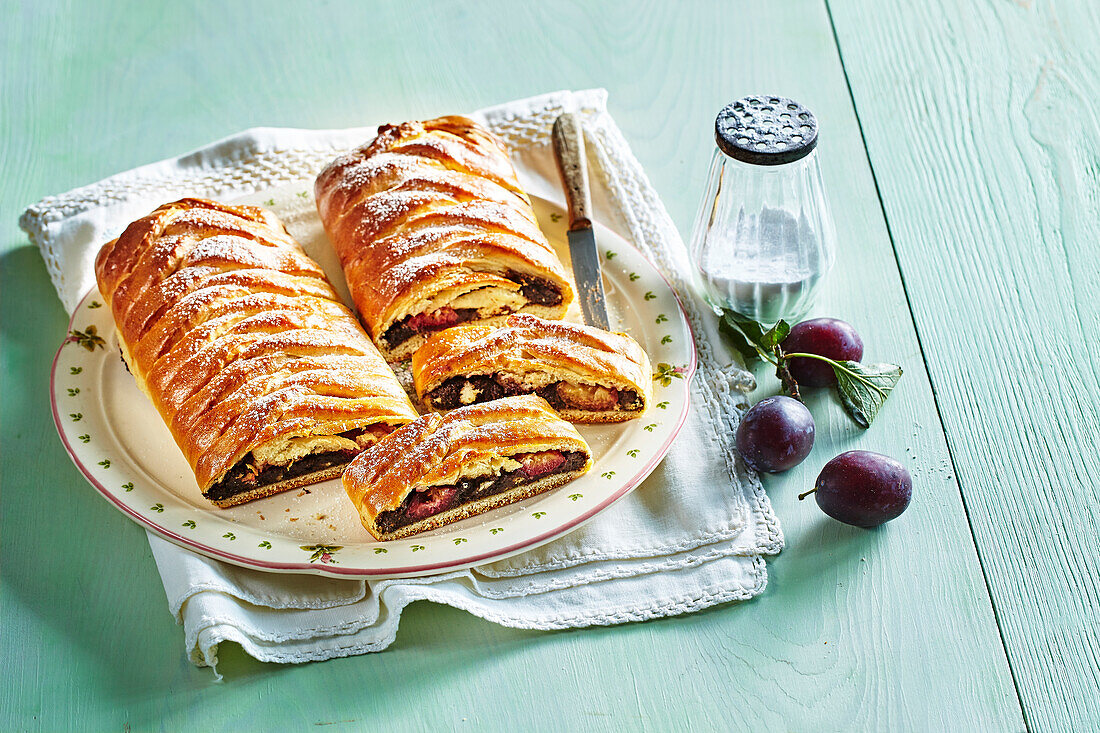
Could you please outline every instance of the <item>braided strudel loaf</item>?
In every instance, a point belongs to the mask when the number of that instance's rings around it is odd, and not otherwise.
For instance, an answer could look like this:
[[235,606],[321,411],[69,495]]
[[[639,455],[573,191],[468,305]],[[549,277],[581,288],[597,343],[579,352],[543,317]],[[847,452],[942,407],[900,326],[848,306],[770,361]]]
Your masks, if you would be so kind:
[[557,415],[543,399],[533,394],[496,400],[455,410],[445,415],[430,413],[392,433],[354,459],[343,475],[344,488],[359,512],[364,527],[379,541],[405,537],[532,496],[564,484],[587,472],[593,463],[590,448],[574,427]]
[[138,384],[150,397],[191,466],[203,495],[217,506],[226,507],[338,475],[351,458],[396,427],[416,419],[416,413],[394,375],[350,311],[338,299],[320,267],[307,256],[274,215],[259,208],[227,206],[208,200],[186,199],[165,205],[130,225],[117,240],[104,245],[96,260],[98,287],[114,314],[123,355]]
[[461,325],[435,334],[412,356],[412,374],[419,399],[430,409],[445,410],[510,395],[534,393],[544,397],[561,416],[571,422],[596,423],[625,421],[643,414],[652,391],[651,369],[647,355],[632,338],[589,326],[541,319],[524,313],[509,316],[503,323]]
[[316,179],[315,190],[319,215],[336,249],[361,318],[383,354],[391,361],[409,357],[431,332],[462,323],[521,311],[548,318],[562,318],[574,294],[557,256],[538,227],[530,202],[520,187],[503,143],[470,119],[452,116],[426,121],[381,126],[376,139],[332,161]]

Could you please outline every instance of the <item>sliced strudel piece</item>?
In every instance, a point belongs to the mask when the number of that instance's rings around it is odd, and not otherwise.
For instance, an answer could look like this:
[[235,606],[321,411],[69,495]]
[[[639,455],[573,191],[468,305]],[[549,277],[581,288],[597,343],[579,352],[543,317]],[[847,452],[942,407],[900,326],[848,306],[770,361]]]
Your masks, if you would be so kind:
[[652,392],[652,374],[647,355],[633,338],[592,327],[517,314],[498,324],[473,324],[451,328],[434,335],[412,356],[412,371],[418,396],[428,409],[446,410],[510,395],[534,393],[546,399],[566,420],[583,423],[620,422],[643,414]]
[[539,228],[527,195],[520,188],[503,143],[471,119],[455,116],[379,127],[377,138],[331,162],[316,179],[315,192],[320,218],[339,256],[360,316],[381,351],[391,361],[407,358],[433,332],[454,325],[522,311],[549,318],[562,318],[574,295],[563,267]]
[[202,199],[184,199],[164,206],[131,224],[118,239],[103,246],[95,263],[99,288],[113,314],[123,355],[140,388],[148,394],[193,470],[203,496],[222,508],[336,476],[353,456],[395,428],[418,417],[398,381],[348,308],[340,302],[320,267],[306,255],[273,214],[258,208],[228,206]]
[[445,415],[430,413],[392,433],[354,459],[343,474],[343,486],[359,512],[364,527],[379,541],[405,537],[532,496],[564,484],[587,472],[593,463],[590,448],[574,427],[557,415],[543,399],[532,394],[496,400],[455,410]]

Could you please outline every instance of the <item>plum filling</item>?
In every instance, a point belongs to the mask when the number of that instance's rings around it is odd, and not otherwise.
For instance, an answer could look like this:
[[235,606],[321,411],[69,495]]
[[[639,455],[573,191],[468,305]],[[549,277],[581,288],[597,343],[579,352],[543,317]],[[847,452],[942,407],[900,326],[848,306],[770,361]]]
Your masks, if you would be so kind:
[[[411,315],[395,323],[388,328],[382,338],[391,350],[416,335],[438,331],[479,317],[478,309],[444,307],[434,311]],[[514,271],[508,271],[505,277],[521,285],[520,292],[530,304],[549,306],[559,305],[562,300],[562,294],[558,287],[548,281],[523,275]],[[482,315],[503,315],[511,311],[507,309],[500,312]]]
[[587,459],[583,452],[543,451],[511,456],[522,464],[520,468],[498,474],[460,480],[455,485],[437,486],[411,492],[398,509],[380,513],[376,520],[377,527],[381,533],[389,533],[429,517],[459,506],[507,491],[515,487],[554,475],[568,473],[582,469]]
[[395,323],[385,332],[383,339],[389,348],[394,348],[416,335],[445,329],[460,323],[471,320],[477,317],[477,308],[464,308],[456,309],[445,307],[435,311],[411,315]]
[[593,385],[574,385],[564,382],[556,382],[536,390],[531,389],[499,376],[475,375],[467,377],[452,377],[427,394],[429,402],[438,409],[454,409],[464,405],[489,401],[504,397],[534,392],[545,399],[556,409],[582,409],[594,411],[635,411],[642,408],[642,401],[635,390],[620,390]]
[[310,454],[299,458],[284,465],[258,465],[251,452],[247,454],[216,483],[203,493],[204,498],[214,501],[223,501],[258,488],[278,483],[312,473],[348,463],[364,448],[394,429],[393,426],[381,424],[344,432],[339,436],[355,441],[360,447],[356,449],[337,450]]

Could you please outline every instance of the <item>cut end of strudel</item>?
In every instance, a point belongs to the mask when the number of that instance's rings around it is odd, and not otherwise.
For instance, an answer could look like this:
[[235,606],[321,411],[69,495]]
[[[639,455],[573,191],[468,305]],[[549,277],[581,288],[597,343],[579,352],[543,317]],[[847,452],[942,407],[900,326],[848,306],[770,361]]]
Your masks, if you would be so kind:
[[536,394],[542,397],[564,418],[572,422],[589,423],[621,422],[644,414],[653,390],[649,358],[633,338],[589,326],[541,319],[526,314],[512,315],[499,324],[473,324],[448,329],[432,336],[413,356],[412,369],[417,395],[428,409],[447,410],[511,395]]
[[391,433],[359,456],[344,470],[343,481],[345,490],[359,512],[364,527],[378,540],[393,540],[429,530],[559,487],[588,472],[593,462],[589,447],[573,426],[558,416],[544,399],[534,395],[505,398],[459,409],[443,415],[431,413]]

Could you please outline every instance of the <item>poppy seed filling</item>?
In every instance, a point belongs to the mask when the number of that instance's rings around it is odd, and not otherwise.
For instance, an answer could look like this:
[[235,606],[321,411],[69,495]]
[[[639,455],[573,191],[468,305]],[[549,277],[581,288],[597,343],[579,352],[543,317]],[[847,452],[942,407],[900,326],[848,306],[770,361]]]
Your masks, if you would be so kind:
[[[203,492],[204,498],[213,501],[224,501],[259,488],[283,482],[308,474],[349,463],[363,448],[349,449],[320,452],[306,455],[282,465],[273,464],[258,465],[252,452],[248,453],[229,470],[219,481]],[[338,434],[342,437],[354,440],[366,433],[372,432],[371,428],[362,428]],[[379,426],[373,426],[377,432]]]
[[[427,394],[428,401],[438,409],[455,409],[471,403],[462,401],[464,391],[469,394],[471,389],[476,396],[472,403],[479,403],[514,395],[534,393],[546,399],[555,410],[576,408],[586,409],[584,405],[575,405],[562,397],[558,388],[561,382],[556,382],[538,389],[526,389],[516,382],[489,375],[473,375],[468,377],[458,376],[450,378]],[[642,401],[635,390],[618,390],[616,403],[608,408],[615,411],[633,411],[642,409]]]

